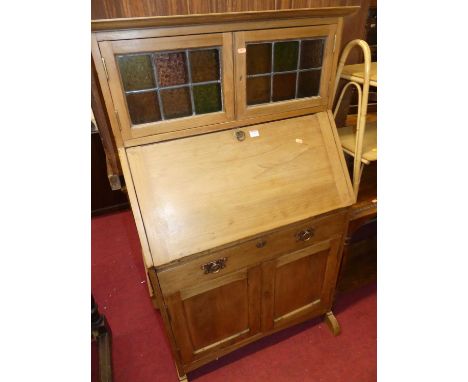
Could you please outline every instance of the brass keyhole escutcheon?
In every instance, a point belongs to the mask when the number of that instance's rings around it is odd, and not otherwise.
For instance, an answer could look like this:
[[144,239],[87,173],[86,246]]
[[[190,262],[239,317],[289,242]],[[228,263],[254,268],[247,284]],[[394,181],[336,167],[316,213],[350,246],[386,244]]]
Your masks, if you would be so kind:
[[239,131],[236,131],[235,135],[238,141],[244,141],[245,139],[245,132],[241,130],[237,130]]

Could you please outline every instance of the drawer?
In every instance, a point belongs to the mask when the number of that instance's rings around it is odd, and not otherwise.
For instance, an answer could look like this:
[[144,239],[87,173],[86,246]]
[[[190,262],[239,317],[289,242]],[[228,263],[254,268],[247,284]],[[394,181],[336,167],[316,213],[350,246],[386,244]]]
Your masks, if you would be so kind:
[[316,243],[344,234],[346,223],[346,211],[337,214],[311,219],[264,234],[257,237],[223,249],[199,256],[195,255],[190,256],[186,261],[158,271],[158,276],[163,295],[168,295],[187,287],[193,286],[205,281],[209,281],[227,274],[272,258],[278,255],[296,251]]

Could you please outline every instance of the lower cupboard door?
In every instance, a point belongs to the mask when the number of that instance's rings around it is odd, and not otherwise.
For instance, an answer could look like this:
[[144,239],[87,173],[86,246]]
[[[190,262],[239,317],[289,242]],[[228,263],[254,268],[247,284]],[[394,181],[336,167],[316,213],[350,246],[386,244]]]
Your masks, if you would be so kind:
[[169,312],[173,332],[183,363],[187,364],[215,352],[219,349],[239,342],[255,334],[260,331],[261,295],[261,266],[247,268],[194,286],[165,297],[165,301]]
[[262,265],[263,273],[262,330],[266,331],[292,325],[321,314],[330,309],[338,270],[338,259],[341,240],[336,239],[320,243],[298,251],[281,256]]

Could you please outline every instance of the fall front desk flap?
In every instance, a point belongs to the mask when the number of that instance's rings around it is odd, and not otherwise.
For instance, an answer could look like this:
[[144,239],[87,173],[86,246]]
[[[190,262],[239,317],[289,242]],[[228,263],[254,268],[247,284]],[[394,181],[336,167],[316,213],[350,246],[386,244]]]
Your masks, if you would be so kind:
[[330,113],[322,112],[317,114],[169,141],[134,147],[127,149],[128,160],[139,206],[132,206],[140,209],[150,250],[155,266],[163,265],[188,255],[203,251],[352,204],[353,200],[352,188]]

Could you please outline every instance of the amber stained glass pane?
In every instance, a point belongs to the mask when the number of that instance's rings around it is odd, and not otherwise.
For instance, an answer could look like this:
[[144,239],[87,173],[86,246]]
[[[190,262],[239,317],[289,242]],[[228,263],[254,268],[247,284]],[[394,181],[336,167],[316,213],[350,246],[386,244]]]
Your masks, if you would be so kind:
[[289,73],[287,74],[275,74],[273,78],[273,98],[272,96],[273,101],[279,101],[291,99],[295,98],[296,79],[297,73]]
[[247,75],[269,73],[271,72],[271,55],[272,43],[263,43],[261,44],[248,44],[246,50],[247,71]]
[[271,79],[270,74],[266,76],[261,76],[257,77],[247,78],[247,104],[251,105],[270,102],[270,92],[271,82],[270,84]]
[[214,112],[219,111],[222,109],[220,86],[218,83],[212,84],[193,86],[193,92],[195,112],[197,114],[202,114]]
[[274,70],[275,72],[295,70],[297,69],[299,42],[297,41],[288,41],[284,42],[279,42],[275,43],[274,48]]
[[319,94],[320,86],[321,70],[312,70],[310,71],[300,72],[299,76],[298,91],[298,98],[316,96]]
[[301,52],[301,59],[300,68],[303,69],[313,68],[317,68],[322,66],[323,51],[324,45],[324,39],[317,39],[315,40],[306,40],[302,41]]
[[181,87],[183,88],[169,89],[165,89],[161,90],[161,99],[163,106],[164,115],[166,119],[177,118],[192,115],[192,110],[191,103],[190,92],[188,87]]
[[161,87],[171,86],[184,84],[188,82],[188,78],[185,52],[177,52],[173,53],[161,53],[156,55],[155,59],[158,77],[159,85]]
[[123,84],[125,91],[141,90],[155,88],[155,84],[150,55],[139,55],[135,56],[127,55],[125,56],[119,56],[117,59]]
[[219,53],[217,49],[212,49],[208,50],[189,51],[191,71],[191,75],[193,83],[219,80],[220,74]]
[[158,121],[161,120],[161,117],[158,99],[156,91],[151,91],[147,92],[137,93],[128,94],[126,95],[129,113],[133,124],[139,124]]

